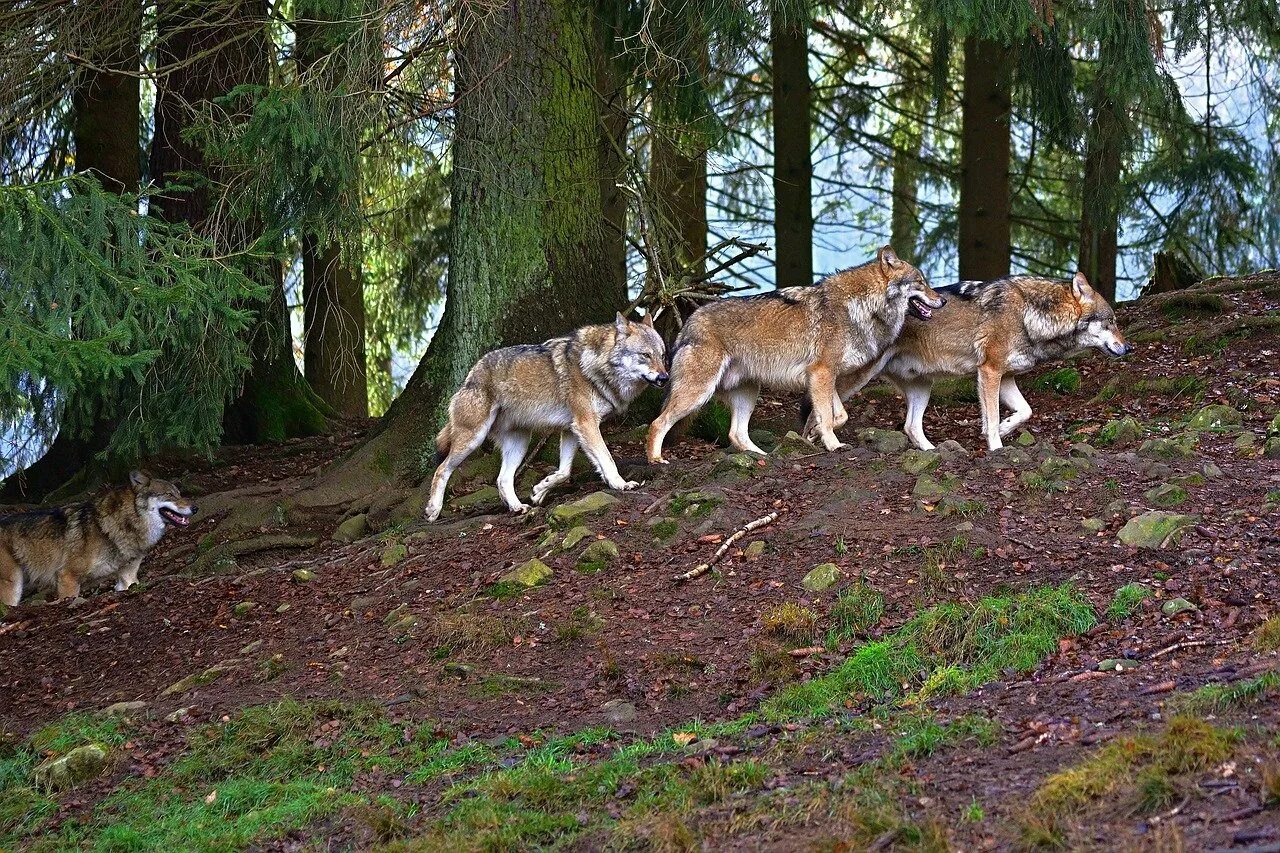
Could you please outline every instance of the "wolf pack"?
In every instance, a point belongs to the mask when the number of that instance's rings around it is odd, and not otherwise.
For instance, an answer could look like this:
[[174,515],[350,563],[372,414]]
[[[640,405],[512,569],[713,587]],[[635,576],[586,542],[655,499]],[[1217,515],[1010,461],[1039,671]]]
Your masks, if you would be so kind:
[[[574,457],[581,449],[609,488],[624,491],[641,485],[622,476],[601,432],[602,422],[624,413],[648,385],[668,389],[660,412],[648,428],[646,450],[649,463],[665,465],[664,443],[714,397],[724,402],[730,412],[729,441],[739,451],[765,455],[749,435],[750,420],[761,392],[801,394],[802,434],[833,453],[846,447],[836,433],[849,421],[848,403],[868,382],[881,377],[896,386],[907,404],[903,431],[920,450],[934,448],[923,427],[934,381],[963,375],[976,378],[982,437],[991,451],[1032,416],[1032,409],[1015,382],[1018,373],[1090,348],[1118,358],[1131,352],[1110,305],[1078,271],[1069,281],[1022,274],[931,288],[922,272],[885,245],[870,262],[829,275],[816,284],[715,300],[691,313],[669,350],[648,313],[639,321],[617,315],[613,323],[586,326],[563,338],[493,350],[478,360],[450,400],[447,421],[436,438],[437,463],[424,513],[429,522],[441,516],[449,479],[468,457],[489,440],[501,457],[496,489],[512,513],[531,509],[517,494],[514,480],[535,434],[559,434],[559,467],[534,485],[528,501],[538,506],[571,476]],[[52,588],[59,597],[75,597],[90,578],[112,578],[118,591],[136,583],[140,561],[170,527],[185,527],[198,509],[171,483],[136,471],[125,484],[83,503],[0,518],[0,604],[17,605],[27,587]]]

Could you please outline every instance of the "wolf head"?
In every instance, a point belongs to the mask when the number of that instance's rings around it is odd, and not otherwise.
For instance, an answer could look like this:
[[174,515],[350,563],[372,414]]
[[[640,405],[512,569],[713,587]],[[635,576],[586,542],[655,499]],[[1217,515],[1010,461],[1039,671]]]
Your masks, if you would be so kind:
[[1131,352],[1133,348],[1125,339],[1117,324],[1114,310],[1105,299],[1092,288],[1083,272],[1077,272],[1071,283],[1071,293],[1076,305],[1078,316],[1074,333],[1076,345],[1081,348],[1098,348],[1113,357],[1121,357]]
[[615,319],[615,341],[610,356],[610,363],[618,373],[619,378],[625,381],[642,380],[661,388],[669,379],[665,359],[665,343],[653,326],[652,315],[647,313],[640,323],[630,321],[619,312]]
[[190,522],[190,518],[198,511],[198,507],[182,496],[176,486],[168,481],[152,477],[141,471],[135,471],[130,474],[130,487],[134,494],[135,504],[145,516],[157,519],[165,525],[175,527],[186,527]]
[[886,281],[889,302],[905,301],[906,309],[909,314],[921,320],[927,320],[931,318],[933,310],[943,307],[947,300],[929,286],[922,272],[912,265],[900,259],[891,247],[886,245],[879,250],[877,258],[879,269]]

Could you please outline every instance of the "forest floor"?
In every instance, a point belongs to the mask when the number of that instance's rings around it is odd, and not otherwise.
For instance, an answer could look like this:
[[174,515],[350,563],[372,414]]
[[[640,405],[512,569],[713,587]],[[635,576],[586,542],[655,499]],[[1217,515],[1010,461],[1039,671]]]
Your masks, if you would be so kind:
[[[670,467],[644,466],[640,427],[623,423],[609,440],[622,469],[644,486],[597,501],[601,483],[585,469],[546,509],[519,519],[496,511],[492,459],[478,459],[453,481],[454,508],[433,526],[414,521],[374,531],[331,517],[290,502],[309,477],[358,441],[363,428],[275,447],[226,449],[214,461],[160,466],[213,513],[162,543],[132,592],[12,608],[0,628],[0,849],[519,849],[533,846],[746,849],[1021,849],[1028,848],[1280,851],[1280,419],[1280,275],[1217,281],[1120,310],[1136,352],[1122,361],[1089,354],[1024,377],[1035,416],[1003,452],[981,450],[972,382],[940,385],[925,423],[939,453],[906,451],[897,396],[881,387],[850,404],[849,450],[826,454],[792,438],[795,401],[766,400],[756,422],[776,451],[762,461],[690,436],[669,447]],[[87,779],[65,790],[39,765],[69,754]],[[749,521],[778,515],[734,542],[709,573],[679,582]],[[552,466],[533,461],[522,489]]]

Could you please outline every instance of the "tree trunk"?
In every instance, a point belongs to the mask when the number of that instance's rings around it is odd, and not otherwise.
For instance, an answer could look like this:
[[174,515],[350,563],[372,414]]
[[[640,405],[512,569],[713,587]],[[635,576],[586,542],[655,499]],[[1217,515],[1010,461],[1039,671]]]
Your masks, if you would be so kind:
[[331,241],[320,249],[313,237],[303,239],[304,369],[306,380],[314,392],[339,414],[360,417],[368,417],[368,392],[365,355],[365,313],[362,277],[341,261],[339,245]]
[[[194,187],[189,191],[172,191],[155,200],[156,214],[170,221],[184,221],[213,238],[223,251],[236,252],[248,247],[259,234],[253,223],[224,220],[225,212],[213,218],[209,184],[218,182],[197,142],[182,135],[198,112],[239,85],[267,83],[271,60],[266,0],[224,0],[206,3],[189,0],[160,0],[157,11],[157,66],[166,71],[157,89],[150,171],[153,179],[162,186],[169,182]],[[225,412],[226,440],[244,442],[272,441],[324,431],[327,406],[308,388],[294,361],[280,268],[276,261],[262,261],[249,273],[272,289],[270,298],[260,307],[250,336],[252,362],[241,395]]]
[[386,484],[388,476],[416,483],[432,469],[433,438],[444,419],[450,398],[480,355],[499,346],[543,341],[588,323],[608,321],[621,306],[614,288],[601,285],[601,272],[608,260],[601,196],[600,107],[594,88],[596,69],[592,64],[599,46],[591,5],[578,0],[515,0],[462,23],[463,38],[455,56],[456,121],[451,182],[451,232],[445,312],[427,352],[403,392],[381,421],[378,433],[329,474],[306,499],[312,503],[342,502]]
[[1116,104],[1108,93],[1106,63],[1115,60],[1107,45],[1103,45],[1100,58],[1098,77],[1095,81],[1092,110],[1086,145],[1081,216],[1079,270],[1084,273],[1093,287],[1109,301],[1115,300],[1118,248],[1118,196],[1124,143],[1123,119]]
[[813,172],[811,153],[811,87],[809,75],[808,27],[800,23],[789,22],[775,12],[771,24],[774,161],[776,288],[813,284],[813,221],[811,191]]
[[891,228],[890,244],[902,258],[915,262],[921,228],[918,209],[920,158],[924,139],[922,114],[928,107],[926,82],[909,73],[905,73],[902,78],[901,102],[904,110],[895,123],[893,133]]
[[[602,94],[599,131],[600,145],[600,191],[606,255],[604,286],[616,292],[615,301],[623,305],[628,301],[627,282],[627,198],[619,186],[626,178],[624,157],[628,142],[629,118],[626,108],[626,89],[620,82],[620,76],[610,55],[604,51],[598,62],[597,90]],[[600,34],[607,44],[612,41],[612,34],[606,31]]]
[[699,274],[705,271],[705,263],[700,262],[707,250],[707,158],[705,150],[690,152],[683,150],[679,144],[659,133],[652,135],[649,182],[654,204],[667,224],[671,241],[668,262],[674,265],[671,273],[694,262],[691,272]]
[[[136,0],[106,0],[89,11],[83,8],[73,11],[86,16],[77,26],[91,38],[78,50],[83,61],[75,65],[72,93],[72,145],[77,173],[92,172],[106,190],[117,193],[137,191],[140,179],[140,123],[139,50],[143,6]],[[83,430],[62,429],[41,458],[8,480],[0,497],[8,501],[39,501],[94,465],[95,456],[107,446],[116,425],[111,419],[101,418]],[[89,473],[86,483],[103,472]]]
[[959,275],[962,280],[986,280],[1008,275],[1010,268],[1011,246],[1011,193],[1009,175],[1011,147],[1010,121],[1011,53],[1004,45],[971,37],[965,40],[961,154],[961,183],[959,197]]

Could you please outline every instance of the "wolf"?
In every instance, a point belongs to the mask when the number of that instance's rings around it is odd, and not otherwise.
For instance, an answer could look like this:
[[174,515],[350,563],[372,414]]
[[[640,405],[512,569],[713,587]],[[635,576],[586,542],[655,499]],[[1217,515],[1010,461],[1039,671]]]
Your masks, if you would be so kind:
[[[1015,376],[1040,364],[1094,347],[1113,357],[1123,357],[1133,350],[1120,331],[1112,305],[1091,287],[1085,275],[1078,271],[1070,281],[1018,274],[985,282],[966,281],[936,288],[957,298],[927,324],[908,321],[883,364],[841,379],[837,392],[845,400],[878,374],[896,385],[907,403],[904,431],[916,447],[928,450],[934,447],[923,431],[923,419],[935,378],[973,375],[977,378],[982,433],[990,451],[1002,448],[1002,439],[1030,419],[1032,410],[1017,385]],[[817,429],[816,419],[810,416],[806,431]],[[1012,411],[1001,421],[1000,403]]]
[[0,601],[11,607],[18,604],[27,586],[55,589],[58,598],[78,597],[82,585],[87,578],[114,577],[117,592],[136,584],[141,561],[170,527],[185,528],[199,509],[170,482],[135,470],[126,485],[107,488],[91,500],[52,509],[28,511],[0,518]]
[[508,347],[488,353],[475,364],[449,403],[448,421],[436,438],[437,466],[424,516],[434,522],[441,512],[448,480],[465,459],[490,436],[502,455],[496,487],[512,512],[524,512],[530,508],[517,497],[513,483],[516,471],[527,450],[532,432],[560,431],[559,468],[535,485],[531,497],[533,505],[541,504],[550,490],[567,481],[579,445],[610,489],[631,490],[640,484],[622,479],[601,434],[600,425],[605,418],[623,413],[647,385],[662,387],[668,381],[664,342],[647,314],[641,322],[631,322],[618,313],[614,323],[582,327],[569,336],[551,339],[541,344]]
[[877,363],[899,334],[908,313],[924,321],[947,300],[933,290],[919,269],[900,259],[890,246],[883,246],[871,262],[830,275],[813,286],[786,288],[755,296],[724,299],[701,307],[688,319],[674,346],[671,368],[671,389],[659,416],[651,424],[646,448],[651,463],[663,463],[663,440],[674,425],[698,411],[714,394],[724,400],[731,410],[730,442],[740,450],[764,455],[749,435],[749,422],[761,387],[784,391],[807,391],[816,417],[816,431],[827,451],[844,448],[832,431],[848,420],[835,388],[837,378]]

